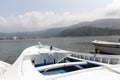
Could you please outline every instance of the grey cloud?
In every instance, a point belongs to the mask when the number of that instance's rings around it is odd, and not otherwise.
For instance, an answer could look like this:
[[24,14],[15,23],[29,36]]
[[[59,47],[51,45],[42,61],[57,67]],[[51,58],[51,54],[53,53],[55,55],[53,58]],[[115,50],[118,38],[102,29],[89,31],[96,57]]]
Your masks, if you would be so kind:
[[87,13],[72,13],[66,12],[62,14],[57,14],[51,11],[41,12],[34,11],[30,12],[27,12],[23,14],[15,16],[10,16],[6,17],[0,16],[0,32],[18,32],[29,31],[44,30],[49,28],[65,26],[81,22],[82,21],[88,21],[101,18],[116,17],[120,17],[120,0],[112,0],[114,1],[110,3],[103,8],[95,8],[97,9]]
[[120,17],[120,0],[113,0],[112,2],[107,5],[104,9],[105,16],[108,17]]
[[28,12],[22,15],[14,16],[2,17],[1,15],[0,20],[0,32],[17,32],[30,31],[43,30],[57,26],[64,26],[76,23],[80,21],[81,17],[80,15],[66,13],[60,14],[55,14],[55,13],[51,11],[43,13],[34,11],[32,12]]
[[110,11],[106,13],[105,16],[109,16],[107,17],[111,16],[115,17],[116,16],[120,16],[120,11]]

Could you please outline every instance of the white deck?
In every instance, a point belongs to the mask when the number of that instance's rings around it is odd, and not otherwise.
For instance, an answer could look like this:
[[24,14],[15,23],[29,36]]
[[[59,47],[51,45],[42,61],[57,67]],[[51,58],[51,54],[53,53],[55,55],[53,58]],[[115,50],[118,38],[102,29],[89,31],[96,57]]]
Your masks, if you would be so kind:
[[[108,58],[108,64],[98,62],[94,62],[96,61],[94,60],[90,62],[96,63],[101,65],[97,67],[88,68],[74,71],[61,74],[55,75],[44,75],[37,70],[37,68],[32,64],[32,60],[34,59],[36,60],[35,63],[43,62],[45,57],[49,60],[49,58],[43,54],[47,53],[51,53],[49,55],[56,53],[62,52],[63,54],[58,57],[55,59],[58,61],[62,59],[60,58],[62,58],[68,55],[69,54],[68,53],[75,54],[76,57],[78,55],[81,60],[80,56],[81,57],[84,57],[83,61],[90,61],[90,59],[91,55],[93,58],[93,54],[87,54],[85,55],[81,53],[75,53],[71,52],[58,49],[50,50],[49,47],[41,46],[43,47],[38,46],[34,46],[26,49],[12,66],[8,64],[1,61],[0,62],[0,67],[1,73],[0,80],[120,80],[120,66],[119,64],[115,65],[110,65],[109,62],[110,62]],[[85,59],[89,59],[89,60],[85,60]],[[102,59],[101,57],[100,62]],[[119,58],[119,56],[116,57]],[[68,52],[65,54],[64,53]],[[79,55],[81,54],[82,56]],[[115,56],[114,58],[116,58]],[[84,64],[86,64],[85,62]]]
[[[87,70],[79,71],[75,73],[71,73],[71,74],[64,76],[59,77],[61,78],[56,78],[56,80],[120,80],[120,74],[114,72],[106,68],[102,67],[100,68],[96,68]],[[115,70],[120,71],[120,66],[115,66],[111,69],[117,69]]]
[[2,76],[7,70],[7,69],[11,67],[11,65],[5,62],[1,61],[0,62],[0,80]]

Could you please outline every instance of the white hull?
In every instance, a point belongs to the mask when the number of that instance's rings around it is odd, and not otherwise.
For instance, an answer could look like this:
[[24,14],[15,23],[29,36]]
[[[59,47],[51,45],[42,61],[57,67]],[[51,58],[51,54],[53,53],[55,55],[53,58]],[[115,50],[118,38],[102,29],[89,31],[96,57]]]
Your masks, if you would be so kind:
[[94,46],[95,44],[95,49],[99,50],[101,53],[105,53],[109,54],[120,55],[120,43],[114,42],[100,41],[96,40],[94,41],[93,42]]
[[[94,54],[77,53],[75,52],[67,51],[56,48],[54,48],[47,46],[42,45],[39,45],[35,46],[25,49],[22,54],[18,58],[13,65],[10,65],[5,63],[0,63],[1,66],[3,64],[3,68],[5,65],[10,67],[8,68],[9,67],[5,68],[5,69],[4,73],[1,74],[0,79],[1,80],[89,80],[120,80],[120,66],[118,65],[111,65],[110,63],[120,64],[119,63],[120,56],[104,56],[96,55],[96,57],[94,57]],[[113,57],[118,60],[117,63],[113,62],[112,63]],[[104,57],[108,58],[107,61],[107,63],[102,63],[104,60],[105,62]],[[98,62],[97,58],[101,60]],[[53,73],[51,75],[51,71],[55,73]],[[57,68],[59,70],[56,72]],[[2,67],[1,70],[3,71]]]

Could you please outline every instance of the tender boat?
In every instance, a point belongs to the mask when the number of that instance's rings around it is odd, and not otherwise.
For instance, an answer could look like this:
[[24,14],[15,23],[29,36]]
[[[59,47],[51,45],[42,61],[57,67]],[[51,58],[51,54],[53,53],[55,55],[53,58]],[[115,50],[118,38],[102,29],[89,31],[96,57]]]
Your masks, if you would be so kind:
[[112,54],[116,55],[120,55],[120,43],[118,42],[111,42],[105,41],[95,40],[91,42],[95,45],[95,47],[96,52],[99,51],[101,53]]
[[35,46],[30,47],[26,49],[25,49],[15,62],[11,65],[1,61],[0,64],[0,80],[120,80],[120,64],[119,66],[120,60],[120,56],[110,55],[102,55],[96,54],[98,55],[92,54],[80,53],[69,51],[64,50],[60,49],[50,46],[41,45],[37,45]]

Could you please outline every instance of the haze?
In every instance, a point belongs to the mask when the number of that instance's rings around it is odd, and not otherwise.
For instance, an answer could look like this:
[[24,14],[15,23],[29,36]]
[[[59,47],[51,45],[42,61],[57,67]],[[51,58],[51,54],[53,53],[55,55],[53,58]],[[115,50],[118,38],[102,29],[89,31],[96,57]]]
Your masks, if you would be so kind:
[[5,33],[17,32],[32,31],[39,31],[51,28],[68,26],[69,25],[74,24],[85,21],[91,21],[96,19],[107,18],[119,18],[120,16],[120,0],[1,0],[0,3],[0,32]]

